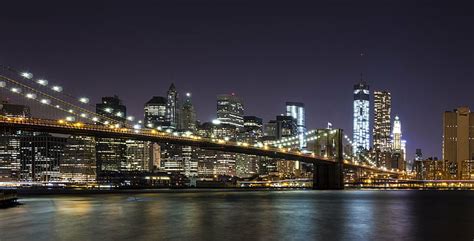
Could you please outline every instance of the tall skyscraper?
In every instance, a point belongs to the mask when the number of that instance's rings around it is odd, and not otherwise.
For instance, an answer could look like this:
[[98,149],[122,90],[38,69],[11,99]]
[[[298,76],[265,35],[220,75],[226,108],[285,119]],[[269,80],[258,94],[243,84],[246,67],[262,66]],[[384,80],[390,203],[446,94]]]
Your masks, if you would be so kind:
[[444,159],[448,179],[456,179],[461,180],[474,179],[474,113],[472,113],[468,107],[460,107],[452,111],[448,111],[444,113],[443,124],[443,161]]
[[282,138],[296,136],[297,134],[297,128],[296,119],[290,116],[286,116],[282,115],[280,116],[276,116],[276,120],[277,126],[276,131],[277,129],[277,138],[280,139]]
[[366,82],[362,80],[359,84],[354,85],[354,91],[353,114],[353,144],[354,146],[353,151],[355,155],[365,150],[369,150],[370,141],[369,120],[370,97],[369,86]]
[[391,94],[386,91],[374,91],[374,110],[373,114],[374,118],[373,123],[373,148],[375,152],[388,151],[391,147],[391,100]]
[[304,135],[306,131],[305,120],[305,112],[304,105],[303,103],[295,102],[286,102],[286,115],[289,116],[293,117],[296,121],[297,129],[297,133],[299,141],[299,148],[301,149],[305,149],[306,147],[306,141]]
[[402,135],[401,124],[400,120],[398,116],[396,116],[394,121],[393,134],[393,140],[392,147],[394,151],[401,151],[402,149]]
[[169,126],[170,126],[169,122],[167,118],[167,102],[166,98],[159,96],[154,96],[145,104],[144,109],[145,114],[144,119],[144,126],[148,128],[155,128],[160,127],[165,128]]
[[196,112],[193,105],[191,101],[191,93],[186,93],[186,97],[181,109],[181,115],[180,120],[181,118],[181,124],[180,129],[181,129],[185,131],[189,131],[193,132],[196,131],[196,120],[197,122],[196,116]]
[[[97,173],[100,175],[105,172],[119,172],[121,168],[121,164],[126,162],[126,145],[125,140],[116,138],[97,138],[96,143]],[[112,97],[103,97],[101,103],[96,104],[96,113],[103,115],[121,122],[125,122],[126,118],[126,106],[122,104],[122,102],[117,95]]]
[[244,113],[244,108],[242,103],[240,99],[234,94],[229,95],[225,94],[226,95],[219,95],[217,98],[217,118],[221,123],[225,124],[229,124],[234,126],[239,129],[243,127],[244,121],[243,117]]
[[170,126],[168,126],[172,129],[176,129],[178,125],[179,121],[178,113],[180,108],[179,109],[178,97],[178,93],[175,88],[174,84],[172,84],[167,92],[167,121],[169,121]]

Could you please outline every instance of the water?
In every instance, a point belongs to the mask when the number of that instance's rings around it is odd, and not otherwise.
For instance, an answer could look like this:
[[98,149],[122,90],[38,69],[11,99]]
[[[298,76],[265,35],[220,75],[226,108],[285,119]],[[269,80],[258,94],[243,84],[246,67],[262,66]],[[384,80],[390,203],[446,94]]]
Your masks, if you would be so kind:
[[470,241],[474,239],[474,192],[464,191],[459,192],[443,191],[311,191],[203,191],[168,193],[138,194],[66,195],[29,197],[21,199],[24,205],[7,209],[0,209],[0,241],[21,240],[149,240],[287,240],[418,240],[465,240]]

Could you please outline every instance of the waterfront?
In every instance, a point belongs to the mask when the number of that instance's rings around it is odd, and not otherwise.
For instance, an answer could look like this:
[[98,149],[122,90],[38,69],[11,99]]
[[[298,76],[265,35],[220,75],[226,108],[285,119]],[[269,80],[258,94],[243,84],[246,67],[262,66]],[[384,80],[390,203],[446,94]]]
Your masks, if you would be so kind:
[[356,190],[336,191],[235,191],[204,190],[155,193],[133,194],[62,195],[28,196],[20,199],[23,205],[12,208],[0,210],[0,240],[171,240],[422,240],[471,240],[474,236],[474,208],[472,204],[474,192],[466,191],[360,191]]

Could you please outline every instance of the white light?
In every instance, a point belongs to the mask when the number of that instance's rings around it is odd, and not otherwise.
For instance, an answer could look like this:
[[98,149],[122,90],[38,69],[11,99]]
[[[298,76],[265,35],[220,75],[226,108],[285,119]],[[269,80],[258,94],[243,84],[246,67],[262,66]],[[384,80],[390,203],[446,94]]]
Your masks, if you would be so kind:
[[133,128],[139,130],[137,129],[141,129],[141,125],[137,124],[136,123],[133,127]]
[[59,109],[61,107],[58,105],[54,106]]
[[96,117],[94,117],[91,119],[95,122],[99,121],[100,120]]
[[147,125],[148,128],[153,128],[153,124],[149,123]]
[[25,72],[21,73],[21,76],[28,79],[32,79],[33,78],[33,74],[28,72]]
[[118,112],[117,111],[116,116],[121,117],[123,116],[123,113],[122,112]]
[[187,92],[189,93],[186,93],[187,98],[188,97],[191,97],[191,93]]
[[17,88],[13,87],[15,88],[11,88],[11,91],[15,93],[20,93],[21,91],[21,89]]
[[128,115],[127,120],[132,121],[134,120],[134,117],[133,116],[129,116]]
[[36,94],[32,93],[28,93],[27,95],[26,93],[26,97],[30,99],[35,99],[36,98]]
[[141,124],[142,124],[142,120],[139,120],[138,123]]
[[83,103],[87,103],[85,104],[89,103],[89,98],[84,97],[80,97],[82,98],[79,98],[79,101]]
[[68,112],[70,113],[74,113],[74,110],[73,109],[69,109]]
[[105,108],[105,112],[110,113],[112,112],[112,109],[110,108]]
[[221,121],[217,119],[213,119],[215,120],[212,120],[212,124],[217,125],[221,124]]
[[68,121],[74,121],[74,117],[70,116],[67,116],[66,119]]
[[60,86],[52,86],[52,90],[58,92],[60,92],[64,89]]
[[0,87],[3,87],[1,88],[6,87],[6,82],[2,81],[0,81]]
[[104,124],[107,125],[111,122],[108,121],[105,121]]
[[48,81],[43,79],[39,79],[38,78],[37,83],[44,86],[48,85]]
[[43,104],[49,104],[52,102],[48,99],[41,99],[40,103],[41,102]]
[[87,114],[83,113],[81,113],[81,117],[86,118],[87,116]]

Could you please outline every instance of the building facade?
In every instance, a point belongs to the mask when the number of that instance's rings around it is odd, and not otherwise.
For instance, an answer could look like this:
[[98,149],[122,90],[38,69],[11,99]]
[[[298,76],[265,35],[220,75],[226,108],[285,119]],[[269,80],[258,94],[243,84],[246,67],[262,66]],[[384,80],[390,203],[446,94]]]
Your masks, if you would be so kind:
[[353,150],[354,156],[370,149],[370,139],[369,118],[370,98],[369,85],[362,81],[361,83],[354,85],[354,89],[353,116],[353,143],[354,147]]
[[229,95],[225,94],[226,95],[219,95],[217,98],[217,118],[221,123],[226,124],[232,125],[239,129],[243,127],[244,123],[244,109],[242,101],[234,94]]
[[297,132],[299,143],[299,148],[301,149],[305,149],[306,147],[306,140],[304,134],[306,132],[305,117],[305,112],[304,103],[296,102],[286,102],[286,115],[292,117],[296,120]]

